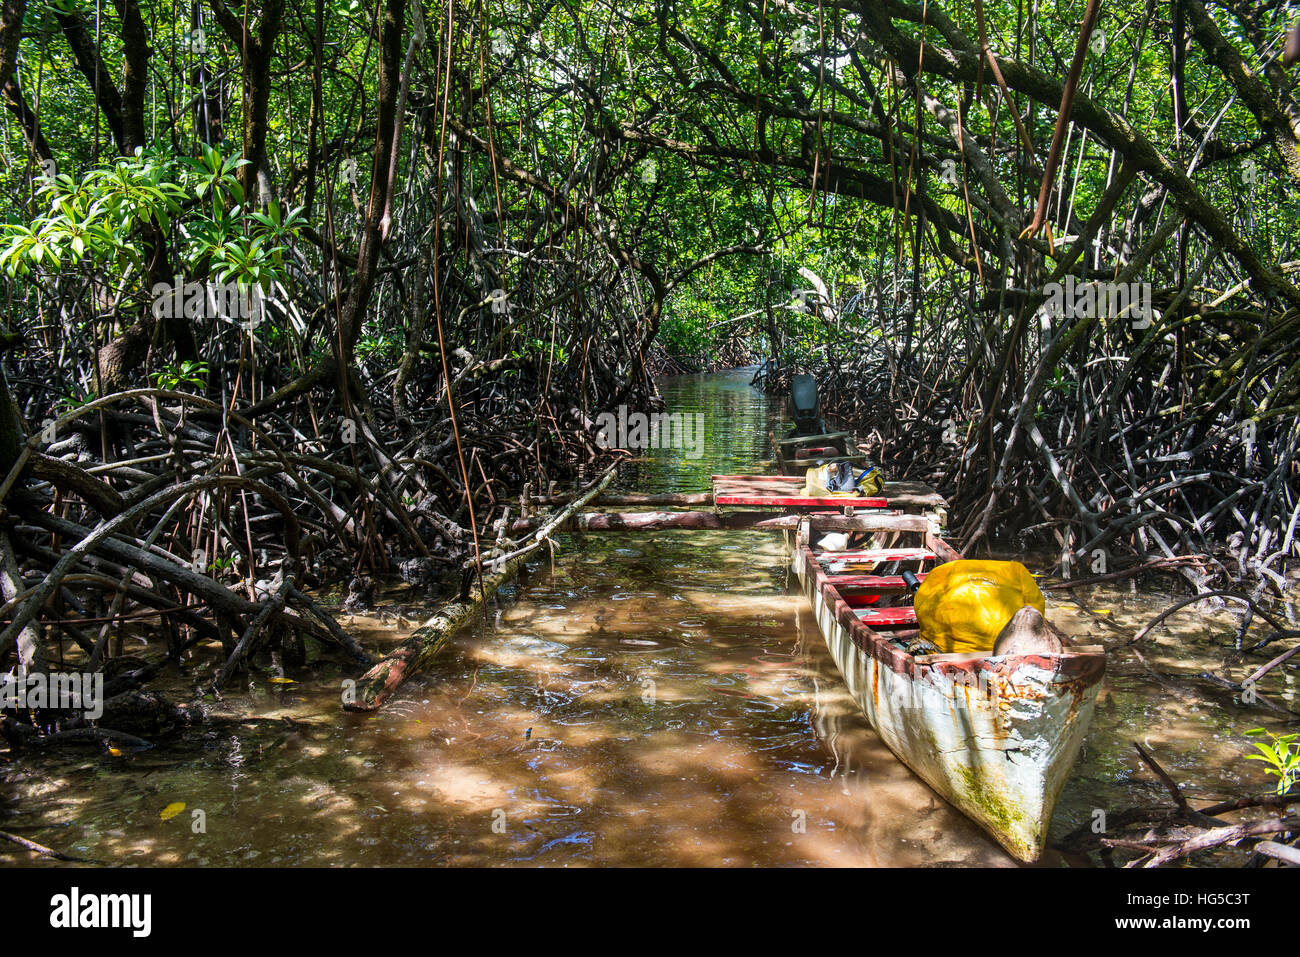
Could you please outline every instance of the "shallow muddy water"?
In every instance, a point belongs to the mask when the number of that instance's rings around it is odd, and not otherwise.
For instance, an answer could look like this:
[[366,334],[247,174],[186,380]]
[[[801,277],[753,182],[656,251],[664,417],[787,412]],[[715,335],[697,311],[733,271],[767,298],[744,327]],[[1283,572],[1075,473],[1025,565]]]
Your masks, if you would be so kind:
[[[175,744],[115,757],[84,751],[0,763],[0,827],[68,853],[117,864],[236,865],[1014,865],[983,832],[930,791],[886,750],[848,695],[802,598],[791,591],[781,535],[689,532],[565,536],[557,558],[536,563],[502,600],[492,621],[463,634],[432,670],[408,683],[394,702],[374,716],[347,715],[339,709],[341,680],[353,674],[323,661],[285,685],[260,668],[223,705],[261,720],[188,735]],[[1142,741],[1197,803],[1271,787],[1259,763],[1245,761],[1248,728],[1283,725],[1275,713],[1242,704],[1199,674],[1222,671],[1238,619],[1230,610],[1208,616],[1187,608],[1144,645],[1145,664],[1130,652],[1114,653],[1083,754],[1059,804],[1052,833],[1058,837],[1103,810],[1165,800],[1163,788],[1138,761],[1130,742]],[[664,381],[670,411],[704,415],[703,456],[668,449],[626,466],[619,484],[644,491],[705,490],[714,471],[765,471],[767,431],[781,423],[744,372]],[[1118,587],[1049,595],[1049,615],[1069,633],[1098,644],[1118,645],[1170,603],[1174,592]],[[425,610],[399,587],[383,598],[383,612],[342,621],[378,652],[413,629]],[[1258,690],[1281,706],[1296,710],[1295,668],[1269,677]],[[211,668],[205,661],[164,683],[181,700]],[[0,863],[40,863],[5,843]]]

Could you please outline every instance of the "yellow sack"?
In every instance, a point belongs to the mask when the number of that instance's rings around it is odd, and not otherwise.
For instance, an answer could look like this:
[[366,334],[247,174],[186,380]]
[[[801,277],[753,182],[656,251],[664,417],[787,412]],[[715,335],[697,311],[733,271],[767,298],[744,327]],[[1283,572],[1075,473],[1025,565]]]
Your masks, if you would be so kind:
[[1044,596],[1030,573],[1021,563],[984,560],[960,560],[939,565],[929,573],[915,594],[914,603],[921,638],[930,641],[944,653],[976,653],[992,651],[998,634],[1020,608],[1030,604],[1041,613],[1045,612]]

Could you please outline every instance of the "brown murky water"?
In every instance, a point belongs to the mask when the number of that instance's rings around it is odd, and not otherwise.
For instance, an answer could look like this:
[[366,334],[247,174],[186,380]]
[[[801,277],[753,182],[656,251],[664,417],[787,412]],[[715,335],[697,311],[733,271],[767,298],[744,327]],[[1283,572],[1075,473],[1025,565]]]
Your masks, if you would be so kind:
[[[490,622],[464,634],[432,671],[407,684],[397,700],[376,716],[345,715],[338,707],[343,672],[322,661],[292,684],[276,684],[261,670],[225,703],[263,719],[140,753],[53,755],[0,764],[0,827],[61,850],[112,863],[203,865],[1013,865],[1000,848],[892,758],[848,696],[802,599],[789,592],[783,541],[778,535],[685,532],[571,538],[555,561],[535,564]],[[1052,826],[1058,837],[1102,810],[1163,800],[1163,789],[1138,761],[1129,742],[1142,740],[1194,799],[1207,801],[1271,786],[1259,763],[1244,761],[1249,727],[1284,725],[1277,714],[1243,704],[1198,674],[1222,671],[1238,620],[1230,611],[1207,616],[1188,609],[1146,645],[1145,664],[1128,652],[1114,654],[1091,733]],[[760,470],[770,409],[740,373],[665,382],[670,409],[705,413],[704,457],[693,461],[670,449],[628,467],[622,484],[646,490],[703,489],[713,471]],[[1049,598],[1052,618],[1073,634],[1111,645],[1124,640],[1169,603],[1170,595],[1117,588]],[[400,588],[386,599],[387,613],[344,620],[373,649],[406,635],[424,611]],[[1259,691],[1282,707],[1297,709],[1294,668],[1265,680]],[[196,664],[189,675],[170,678],[177,697],[197,684],[208,666]],[[0,864],[29,863],[31,857],[0,844]]]

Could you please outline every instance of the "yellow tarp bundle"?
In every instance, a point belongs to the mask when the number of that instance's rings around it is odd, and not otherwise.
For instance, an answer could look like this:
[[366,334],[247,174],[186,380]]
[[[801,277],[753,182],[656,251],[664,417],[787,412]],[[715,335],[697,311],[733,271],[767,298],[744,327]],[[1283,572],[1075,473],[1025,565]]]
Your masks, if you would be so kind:
[[960,560],[939,565],[930,572],[915,594],[914,602],[921,638],[930,641],[943,653],[979,653],[992,651],[998,634],[1020,608],[1030,604],[1041,613],[1045,612],[1044,596],[1029,571],[1021,563],[985,560]]
[[829,497],[872,496],[877,495],[883,486],[883,473],[877,468],[870,474],[856,488],[842,491],[829,491],[827,485],[831,466],[818,466],[806,470],[806,479],[803,493],[805,497]]

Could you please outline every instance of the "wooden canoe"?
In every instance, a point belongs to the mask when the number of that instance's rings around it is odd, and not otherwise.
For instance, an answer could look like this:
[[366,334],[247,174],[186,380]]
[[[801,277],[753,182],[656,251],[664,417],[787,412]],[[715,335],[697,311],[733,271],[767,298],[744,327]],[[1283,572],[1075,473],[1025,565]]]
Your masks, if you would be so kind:
[[846,461],[860,467],[866,464],[866,456],[860,452],[850,432],[831,432],[822,434],[797,436],[791,434],[779,439],[773,432],[768,435],[775,455],[778,472],[783,475],[804,477],[808,468],[842,461]]
[[795,544],[794,567],[828,647],[853,697],[888,748],[939,794],[991,834],[1014,857],[1030,863],[1043,851],[1055,805],[1089,727],[1106,658],[1098,647],[1078,648],[1060,656],[912,655],[903,646],[917,635],[916,618],[900,574],[903,568],[918,572],[961,557],[930,527],[917,546],[828,552],[815,545],[822,535],[815,518],[801,526]]

